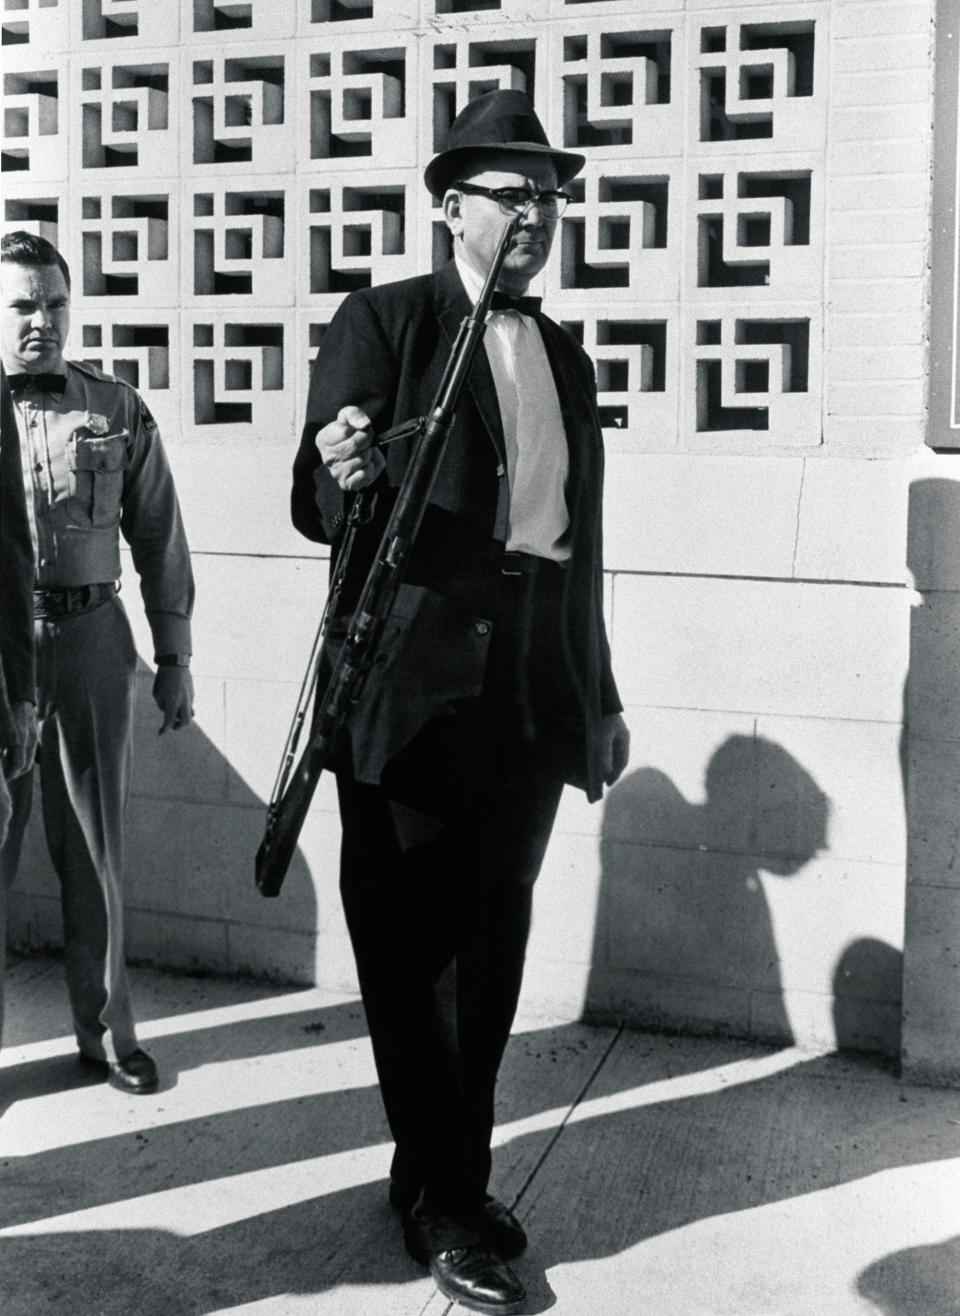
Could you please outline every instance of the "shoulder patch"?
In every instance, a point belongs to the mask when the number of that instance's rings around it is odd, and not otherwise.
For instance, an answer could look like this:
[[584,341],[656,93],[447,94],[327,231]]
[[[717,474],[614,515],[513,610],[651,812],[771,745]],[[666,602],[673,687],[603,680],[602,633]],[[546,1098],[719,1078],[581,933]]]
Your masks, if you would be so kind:
[[143,399],[138,394],[139,410],[139,419],[142,426],[148,430],[155,431],[158,429],[157,423]]

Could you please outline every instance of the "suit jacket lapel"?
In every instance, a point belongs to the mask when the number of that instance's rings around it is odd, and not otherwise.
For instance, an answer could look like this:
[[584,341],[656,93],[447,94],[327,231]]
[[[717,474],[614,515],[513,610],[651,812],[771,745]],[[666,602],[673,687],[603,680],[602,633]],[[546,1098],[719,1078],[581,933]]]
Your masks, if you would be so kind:
[[[501,461],[505,461],[505,446],[499,407],[495,386],[485,351],[479,350],[475,358],[467,382],[467,386]],[[470,312],[471,304],[452,260],[436,273],[436,309],[438,321],[451,349],[463,319]]]

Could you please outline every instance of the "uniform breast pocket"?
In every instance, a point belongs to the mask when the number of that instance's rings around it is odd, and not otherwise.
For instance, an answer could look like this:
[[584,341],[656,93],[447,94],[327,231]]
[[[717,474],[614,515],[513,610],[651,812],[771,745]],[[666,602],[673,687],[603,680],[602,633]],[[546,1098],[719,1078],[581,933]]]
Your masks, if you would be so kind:
[[129,459],[123,436],[119,435],[78,439],[69,458],[72,487],[70,500],[72,520],[78,524],[101,528],[120,523],[124,474],[129,467]]

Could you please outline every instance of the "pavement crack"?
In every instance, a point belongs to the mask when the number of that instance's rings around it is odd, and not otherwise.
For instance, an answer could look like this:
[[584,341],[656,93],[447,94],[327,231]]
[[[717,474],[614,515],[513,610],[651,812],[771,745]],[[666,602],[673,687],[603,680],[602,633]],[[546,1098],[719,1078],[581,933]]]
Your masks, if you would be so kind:
[[583,1101],[618,1043],[625,1029],[625,1025],[621,1023],[616,1028],[613,1036],[584,1082],[580,1090],[572,1101],[564,1117],[555,1128],[540,1156],[538,1157],[511,1204],[511,1209],[516,1210],[526,1193],[562,1135],[565,1128],[573,1113]]

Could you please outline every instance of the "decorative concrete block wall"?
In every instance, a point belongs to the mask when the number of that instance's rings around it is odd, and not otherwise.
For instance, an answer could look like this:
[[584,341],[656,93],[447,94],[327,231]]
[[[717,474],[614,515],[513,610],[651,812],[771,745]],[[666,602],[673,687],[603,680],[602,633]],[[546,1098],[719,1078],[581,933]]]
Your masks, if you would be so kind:
[[[569,791],[540,884],[525,998],[529,1010],[896,1052],[900,1044],[907,835],[902,758],[913,594],[907,559],[908,489],[916,477],[960,480],[955,458],[924,456],[934,0],[779,0],[775,3],[636,0],[169,0],[5,0],[4,225],[39,230],[60,245],[75,272],[73,352],[139,385],[162,424],[195,552],[197,727],[158,743],[144,674],[129,843],[130,954],[170,965],[265,973],[351,990],[355,980],[336,890],[338,832],[332,783],[324,781],[283,894],[267,903],[253,889],[253,853],[325,590],[326,561],[287,525],[289,473],[313,358],[335,308],[349,290],[426,270],[447,257],[446,231],[421,174],[466,99],[496,86],[528,91],[553,141],[587,156],[540,292],[595,359],[608,454],[606,529],[608,623],[634,745],[630,771],[599,807]],[[57,939],[56,890],[35,832],[10,917],[19,938]],[[124,579],[144,656],[150,651],[129,568]]]

